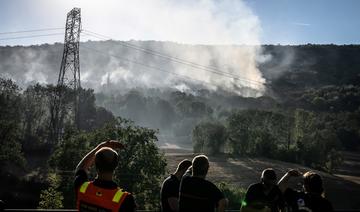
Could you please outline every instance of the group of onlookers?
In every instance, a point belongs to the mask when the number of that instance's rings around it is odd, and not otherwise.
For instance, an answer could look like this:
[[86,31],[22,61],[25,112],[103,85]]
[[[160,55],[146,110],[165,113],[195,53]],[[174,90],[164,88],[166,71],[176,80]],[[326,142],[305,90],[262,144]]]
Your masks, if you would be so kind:
[[227,200],[222,192],[218,189],[216,185],[205,179],[209,168],[209,162],[207,157],[203,155],[200,155],[195,157],[192,161],[184,160],[180,162],[175,173],[170,175],[163,183],[161,190],[161,199],[162,211],[212,211],[216,208],[220,211],[224,211],[227,205]]
[[[296,170],[289,170],[278,182],[276,173],[273,169],[269,168],[262,171],[260,182],[250,185],[243,200],[239,199],[241,202],[240,212],[265,212],[294,211],[329,212],[333,211],[332,205],[324,196],[322,177],[314,172],[307,172],[303,174]],[[163,212],[169,212],[178,211],[182,212],[193,211],[224,211],[229,202],[222,192],[218,189],[216,185],[205,179],[209,168],[209,163],[208,158],[204,155],[200,155],[195,157],[192,161],[184,160],[180,162],[175,172],[165,179],[162,185],[161,192],[161,204]],[[295,177],[302,177],[303,189],[299,190],[294,189],[289,186],[289,180]]]
[[[333,211],[332,205],[324,196],[323,182],[321,176],[313,172],[307,172],[303,174],[296,170],[289,170],[278,182],[276,173],[273,169],[269,168],[262,171],[260,182],[250,185],[242,201],[240,198],[241,204],[240,212],[273,212],[284,211],[329,212]],[[74,185],[76,194],[76,203],[78,211],[116,211],[127,212],[136,210],[136,204],[132,194],[118,187],[113,180],[113,173],[119,162],[118,158],[118,154],[114,149],[124,148],[124,145],[117,141],[112,140],[101,143],[83,157],[76,168]],[[191,160],[184,160],[179,163],[175,172],[165,179],[161,188],[161,210],[164,212],[200,212],[215,211],[224,212],[228,204],[228,200],[215,184],[205,179],[209,169],[209,159],[204,155],[198,155]],[[295,177],[302,177],[303,189],[297,190],[290,188],[289,184],[289,180]],[[97,172],[97,176],[92,182],[88,178],[88,171],[94,164]],[[0,211],[4,211],[4,204],[0,199]]]
[[[276,174],[273,169],[265,169],[261,175],[260,182],[250,185],[243,200],[239,199],[242,203],[240,211],[247,212],[305,211],[322,212],[333,211],[332,207],[329,201],[324,198],[324,192],[322,178],[317,174],[313,172],[307,172],[303,174],[295,170],[288,171],[278,182]],[[118,153],[113,149],[125,147],[120,142],[114,141],[108,141],[100,144],[83,157],[77,166],[74,183],[76,195],[77,209],[81,211],[136,211],[136,204],[132,194],[119,188],[113,180],[113,173],[118,164]],[[175,172],[165,179],[162,185],[161,192],[161,208],[163,212],[176,211],[185,212],[224,211],[228,204],[228,200],[215,184],[205,179],[209,169],[209,159],[204,155],[198,155],[191,160],[184,160],[179,163]],[[301,191],[290,188],[289,183],[290,178],[303,176],[303,188]],[[97,176],[92,182],[88,178],[88,171],[94,164],[97,172]]]

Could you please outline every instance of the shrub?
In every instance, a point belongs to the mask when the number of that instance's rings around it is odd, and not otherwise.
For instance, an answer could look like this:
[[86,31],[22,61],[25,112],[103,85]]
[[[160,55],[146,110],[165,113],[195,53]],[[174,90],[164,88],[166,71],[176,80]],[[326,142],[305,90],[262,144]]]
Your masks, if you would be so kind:
[[58,209],[63,208],[63,202],[64,198],[62,194],[59,190],[61,179],[58,175],[52,173],[48,175],[48,179],[47,179],[49,186],[46,190],[42,190],[40,195],[40,199],[38,208],[41,209]]
[[246,193],[246,189],[241,187],[237,187],[233,185],[229,184],[225,182],[222,182],[218,183],[218,185],[219,189],[224,193],[224,195],[229,201],[228,209],[231,210],[238,210],[241,206],[242,201],[244,198]]

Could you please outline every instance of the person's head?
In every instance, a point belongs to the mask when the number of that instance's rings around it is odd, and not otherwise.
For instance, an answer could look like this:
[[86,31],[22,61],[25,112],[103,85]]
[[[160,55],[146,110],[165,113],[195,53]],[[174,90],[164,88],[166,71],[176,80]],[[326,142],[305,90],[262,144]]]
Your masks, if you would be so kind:
[[204,155],[199,155],[195,157],[194,158],[192,162],[192,175],[194,176],[205,177],[208,171],[209,167],[209,163],[208,158]]
[[177,173],[182,176],[192,164],[192,162],[190,160],[186,159],[183,160],[179,163],[177,167],[176,172]]
[[310,172],[306,172],[303,176],[304,182],[304,186],[305,192],[315,193],[318,194],[322,195],[324,191],[323,186],[323,182],[321,176],[314,172],[308,171]]
[[111,148],[107,147],[101,147],[95,154],[95,164],[98,174],[110,173],[114,173],[113,172],[117,166],[118,162],[118,155],[116,151]]
[[276,185],[277,183],[277,177],[275,172],[272,168],[268,168],[264,170],[263,171],[261,175],[261,181],[265,186],[270,188]]

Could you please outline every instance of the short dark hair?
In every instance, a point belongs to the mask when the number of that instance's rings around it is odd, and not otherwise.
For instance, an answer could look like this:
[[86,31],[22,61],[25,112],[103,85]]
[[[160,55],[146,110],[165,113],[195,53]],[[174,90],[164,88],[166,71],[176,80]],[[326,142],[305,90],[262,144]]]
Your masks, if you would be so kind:
[[95,165],[98,172],[104,173],[109,172],[113,172],[117,166],[118,162],[118,155],[116,151],[111,148],[107,147],[104,147],[100,149],[95,153]]
[[186,171],[192,164],[192,162],[190,160],[186,159],[183,160],[178,164],[177,171],[184,170]]
[[192,170],[193,176],[202,176],[207,174],[209,166],[209,162],[207,157],[204,155],[199,155],[195,157],[194,158],[192,162]]
[[320,175],[314,172],[310,171],[307,171],[303,176],[304,181],[304,185],[308,190],[309,188],[309,192],[312,192],[322,194],[324,191],[323,187],[323,183],[322,179]]
[[264,169],[262,173],[261,178],[263,180],[265,178],[269,180],[277,180],[277,176],[275,172],[272,168],[266,168],[268,169]]

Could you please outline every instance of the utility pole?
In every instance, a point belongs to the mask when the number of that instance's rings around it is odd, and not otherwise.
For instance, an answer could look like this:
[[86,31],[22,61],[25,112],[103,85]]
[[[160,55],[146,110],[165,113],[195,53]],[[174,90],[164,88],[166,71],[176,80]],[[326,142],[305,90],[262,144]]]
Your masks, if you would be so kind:
[[[62,60],[56,89],[51,114],[51,122],[53,133],[53,138],[55,142],[60,140],[63,133],[65,117],[70,115],[77,129],[79,129],[79,93],[81,88],[80,79],[79,47],[81,28],[81,8],[73,8],[67,15],[65,31],[64,47]],[[73,103],[73,106],[68,106],[69,98],[69,92],[70,90]]]

